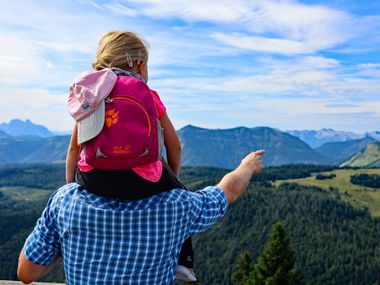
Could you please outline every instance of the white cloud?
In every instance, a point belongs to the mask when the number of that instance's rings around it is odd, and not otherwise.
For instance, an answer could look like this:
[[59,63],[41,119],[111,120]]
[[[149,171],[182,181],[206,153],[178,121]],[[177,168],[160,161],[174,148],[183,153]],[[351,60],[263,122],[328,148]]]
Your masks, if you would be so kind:
[[310,53],[314,51],[313,47],[312,47],[300,42],[290,40],[282,39],[271,38],[253,37],[241,35],[231,35],[220,33],[216,33],[211,35],[212,38],[228,45],[230,45],[244,49],[262,52],[268,52],[284,54],[290,55],[291,54],[297,54]]
[[297,96],[327,98],[339,98],[339,100],[343,100],[355,98],[357,100],[364,100],[375,95],[380,93],[380,81],[373,79],[357,78],[344,75],[335,70],[320,70],[301,67],[285,69],[277,69],[269,71],[263,70],[261,74],[249,76],[233,76],[214,78],[193,78],[189,77],[181,78],[165,79],[154,81],[154,85],[159,88],[169,86],[174,90],[179,89],[193,90],[193,93],[200,93],[208,92],[223,97],[227,94],[234,94],[234,96],[254,94],[287,98]]
[[100,9],[103,7],[95,1],[97,0],[75,0],[79,3],[91,6],[95,8]]
[[73,122],[66,108],[67,94],[63,93],[53,93],[46,89],[38,88],[39,89],[17,88],[0,88],[0,122],[9,121],[14,118],[29,119],[36,123],[42,124],[53,130],[68,130],[73,123]]
[[112,3],[108,4],[104,4],[104,7],[109,9],[112,12],[126,16],[133,17],[134,17],[138,16],[138,12],[136,10],[129,7],[124,4],[116,3]]
[[[247,18],[241,21],[250,23],[244,34],[220,33],[213,33],[213,38],[227,44],[250,50],[278,53],[287,55],[313,53],[317,51],[334,47],[347,41],[355,36],[357,32],[352,29],[346,29],[350,24],[354,24],[355,19],[347,13],[330,9],[320,6],[309,6],[293,2],[281,1],[283,2],[263,1],[258,4],[256,8],[246,14]],[[267,33],[275,34],[275,36],[268,37]]]
[[132,3],[139,7],[141,13],[153,18],[182,18],[189,21],[210,21],[222,23],[230,23],[240,19],[246,10],[245,3],[247,1],[236,1],[220,0],[219,2],[207,0],[179,1],[175,0],[133,0],[127,2]]
[[328,58],[320,56],[308,56],[301,59],[303,62],[300,63],[304,66],[308,66],[309,68],[318,69],[327,69],[339,67],[341,65],[339,61],[335,59],[331,58]]
[[361,68],[380,68],[380,63],[362,63],[364,64],[359,64],[358,67]]
[[[333,47],[354,37],[358,32],[358,28],[346,29],[351,25],[357,26],[358,22],[349,13],[317,5],[306,5],[291,1],[274,1],[266,0],[252,2],[244,0],[230,1],[213,1],[209,0],[195,1],[174,1],[141,0],[128,2],[139,6],[141,13],[150,17],[164,19],[169,17],[183,19],[190,22],[205,21],[217,24],[232,24],[230,28],[222,27],[225,31],[213,34],[214,38],[220,40],[224,43],[247,49],[272,52],[284,52],[285,54],[306,53]],[[228,31],[235,28],[235,32],[245,33],[237,36]],[[266,33],[276,34],[269,38]]]

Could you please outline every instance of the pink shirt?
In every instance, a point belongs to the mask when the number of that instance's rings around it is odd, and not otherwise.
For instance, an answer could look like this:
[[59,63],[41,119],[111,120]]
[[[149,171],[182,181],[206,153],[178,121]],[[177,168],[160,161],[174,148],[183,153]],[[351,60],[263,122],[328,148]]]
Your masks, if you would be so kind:
[[[142,166],[132,168],[132,170],[143,178],[149,181],[153,182],[157,182],[161,178],[162,172],[162,165],[161,161],[158,161]],[[151,89],[152,96],[157,109],[159,119],[163,117],[166,112],[166,109],[157,92]],[[85,162],[83,150],[80,154],[80,159],[78,163],[78,167],[82,172],[87,172],[95,168]]]

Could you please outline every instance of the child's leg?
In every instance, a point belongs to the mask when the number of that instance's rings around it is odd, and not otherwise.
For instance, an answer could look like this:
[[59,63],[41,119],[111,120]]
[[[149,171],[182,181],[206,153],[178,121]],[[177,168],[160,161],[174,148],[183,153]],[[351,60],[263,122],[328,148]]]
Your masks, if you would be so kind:
[[194,261],[194,257],[192,243],[191,237],[189,237],[189,238],[185,240],[182,246],[179,257],[178,264],[178,265],[182,265],[188,268],[193,268]]
[[194,259],[193,256],[193,251],[191,237],[189,237],[189,238],[185,240],[180,251],[178,262],[176,269],[176,278],[180,280],[182,280],[186,282],[193,282],[197,281],[197,279],[194,273],[193,268]]

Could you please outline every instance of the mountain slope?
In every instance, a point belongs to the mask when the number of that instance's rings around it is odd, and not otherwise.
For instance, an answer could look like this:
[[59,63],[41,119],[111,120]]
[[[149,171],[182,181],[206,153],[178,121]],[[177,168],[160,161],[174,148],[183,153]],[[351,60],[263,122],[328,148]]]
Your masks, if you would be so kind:
[[67,149],[69,142],[69,136],[58,136],[56,137],[47,138],[33,137],[18,137],[0,138],[0,165],[19,163],[30,163],[53,162],[65,159]]
[[20,162],[27,163],[33,162],[46,163],[63,161],[66,159],[66,155],[67,149],[69,144],[70,136],[57,136],[45,139],[44,138],[44,143],[40,145],[40,146],[36,151],[25,157]]
[[370,144],[364,149],[358,153],[350,159],[339,166],[343,167],[347,166],[351,167],[355,167],[370,168],[380,167],[380,142],[374,142]]
[[322,164],[331,164],[332,160],[321,155],[312,149],[305,143],[299,139],[286,133],[266,127],[249,128],[241,127],[230,129],[206,129],[195,127],[190,125],[185,127],[178,131],[182,146],[183,153],[182,158],[182,162],[184,166],[209,166],[225,168],[233,168],[239,164],[241,159],[247,154],[253,150],[264,149],[266,153],[263,158],[265,165],[277,165],[301,163]]
[[354,140],[339,142],[334,142],[326,143],[319,147],[315,148],[317,152],[325,156],[335,159],[338,163],[346,160],[350,158],[366,147],[369,144],[375,141],[373,138],[367,137],[362,139]]

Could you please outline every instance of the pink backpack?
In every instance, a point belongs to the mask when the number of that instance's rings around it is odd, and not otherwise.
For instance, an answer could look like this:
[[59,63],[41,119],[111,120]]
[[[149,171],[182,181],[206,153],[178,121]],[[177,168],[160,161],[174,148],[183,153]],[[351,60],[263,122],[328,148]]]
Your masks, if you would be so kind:
[[87,163],[95,168],[109,170],[126,169],[151,163],[161,159],[163,142],[163,134],[158,117],[156,107],[150,89],[143,81],[131,76],[123,76],[118,76],[113,89],[105,100],[105,118],[104,127],[96,137],[88,141],[83,144],[83,150],[86,163]]

